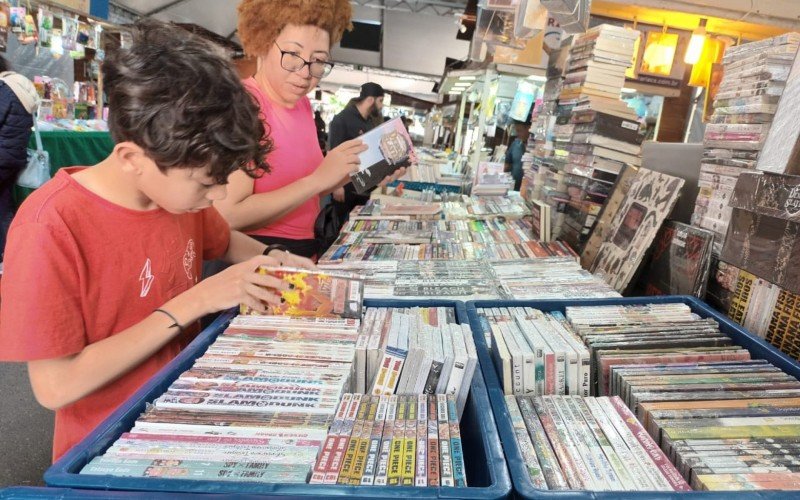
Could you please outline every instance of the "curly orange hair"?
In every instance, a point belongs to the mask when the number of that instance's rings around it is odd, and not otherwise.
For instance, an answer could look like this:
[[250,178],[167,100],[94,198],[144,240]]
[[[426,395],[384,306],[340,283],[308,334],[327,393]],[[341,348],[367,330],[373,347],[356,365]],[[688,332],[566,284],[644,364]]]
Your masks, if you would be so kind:
[[246,53],[251,56],[265,54],[270,48],[283,28],[288,24],[316,26],[328,32],[332,45],[340,41],[344,31],[352,29],[351,20],[352,8],[349,0],[243,0],[238,7],[238,33]]

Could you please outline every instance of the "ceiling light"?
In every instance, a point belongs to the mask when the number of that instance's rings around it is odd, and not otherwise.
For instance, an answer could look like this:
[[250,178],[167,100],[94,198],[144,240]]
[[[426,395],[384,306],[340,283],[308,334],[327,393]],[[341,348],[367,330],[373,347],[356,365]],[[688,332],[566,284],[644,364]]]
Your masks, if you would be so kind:
[[685,55],[684,62],[687,64],[695,64],[699,61],[706,39],[706,29],[707,19],[701,19],[698,27],[693,31],[690,42]]
[[475,81],[477,77],[475,76],[460,76],[459,79],[461,81]]

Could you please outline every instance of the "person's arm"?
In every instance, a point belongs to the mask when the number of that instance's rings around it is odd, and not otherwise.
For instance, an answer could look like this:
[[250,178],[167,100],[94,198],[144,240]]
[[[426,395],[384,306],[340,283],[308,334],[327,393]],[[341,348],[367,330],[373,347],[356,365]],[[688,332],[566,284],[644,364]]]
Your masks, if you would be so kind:
[[358,170],[359,160],[358,155],[368,148],[359,139],[344,143],[330,151],[318,168],[310,175],[277,190],[261,193],[253,193],[254,180],[241,171],[235,171],[229,178],[227,198],[215,202],[215,206],[225,218],[233,229],[245,231],[259,229],[291,212],[312,197],[335,190],[340,184],[349,182],[349,174]]
[[[136,324],[103,340],[87,345],[77,354],[51,359],[28,361],[28,368],[32,389],[37,400],[41,405],[53,410],[69,405],[105,386],[131,370],[152,356],[169,342],[179,333],[180,329],[169,315],[155,311]],[[205,280],[162,305],[161,309],[170,313],[181,327],[191,324],[206,315],[243,303],[261,312],[266,310],[264,303],[276,305],[280,303],[278,297],[268,289],[287,290],[287,284],[272,276],[259,274],[255,271],[260,265],[275,266],[279,264],[276,258],[259,255],[226,270]],[[231,243],[235,248],[239,243]],[[238,237],[231,242],[240,241]]]
[[[257,240],[237,231],[231,231],[230,241],[226,253],[222,258],[225,262],[236,264],[247,261],[249,259],[263,254],[267,246]],[[312,269],[316,267],[313,262],[309,259],[280,250],[274,249],[269,254],[270,257],[274,258],[279,266],[295,267],[299,268]]]

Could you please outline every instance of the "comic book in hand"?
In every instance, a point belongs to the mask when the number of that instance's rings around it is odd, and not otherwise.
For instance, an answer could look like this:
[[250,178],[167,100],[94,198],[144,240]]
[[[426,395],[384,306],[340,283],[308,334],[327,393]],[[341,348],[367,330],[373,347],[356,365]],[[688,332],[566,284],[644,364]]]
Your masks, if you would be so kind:
[[351,180],[357,193],[362,194],[369,191],[375,187],[385,178],[401,168],[417,162],[410,135],[399,117],[386,122],[363,135],[360,138],[369,148],[359,155],[360,163],[359,171],[351,175]]
[[[258,269],[260,274],[271,275],[289,284],[290,288],[280,292],[281,305],[269,305],[267,314],[298,317],[333,317],[361,319],[364,292],[364,281],[362,277],[350,273],[318,271],[283,267],[279,268],[262,266]],[[242,304],[240,314],[255,315],[259,313]]]

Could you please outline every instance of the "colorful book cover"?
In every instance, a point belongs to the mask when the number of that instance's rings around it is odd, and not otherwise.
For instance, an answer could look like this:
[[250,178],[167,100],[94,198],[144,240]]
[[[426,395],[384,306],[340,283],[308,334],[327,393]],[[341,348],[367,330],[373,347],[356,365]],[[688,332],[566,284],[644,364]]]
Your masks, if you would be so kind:
[[[304,317],[337,317],[355,319],[361,319],[364,290],[364,280],[354,274],[342,273],[332,273],[291,268],[280,268],[260,267],[259,273],[276,277],[289,284],[290,289],[280,292],[281,305],[268,307],[268,314],[281,316]],[[252,315],[257,313],[243,304],[240,309],[242,315]]]
[[395,118],[373,129],[359,137],[369,148],[359,155],[360,163],[359,173],[351,174],[351,179],[356,191],[360,194],[367,192],[375,187],[386,177],[400,168],[417,162],[416,155],[408,132],[400,118]]

